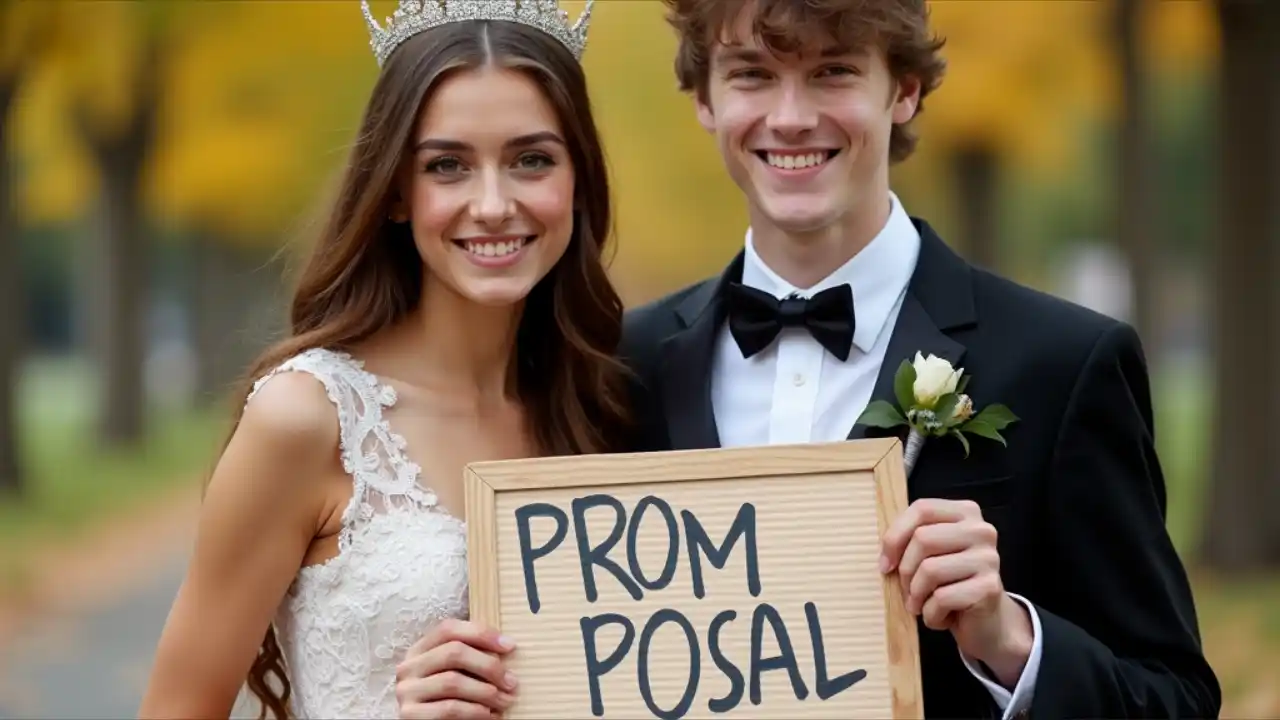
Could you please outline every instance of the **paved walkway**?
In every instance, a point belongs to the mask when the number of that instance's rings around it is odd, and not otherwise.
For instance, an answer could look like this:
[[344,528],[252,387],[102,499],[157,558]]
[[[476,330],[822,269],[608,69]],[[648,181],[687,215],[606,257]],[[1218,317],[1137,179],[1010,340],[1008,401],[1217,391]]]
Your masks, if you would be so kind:
[[0,720],[32,719],[117,720],[136,717],[158,640],[174,596],[181,581],[190,547],[198,503],[198,488],[193,486],[157,502],[134,516],[109,524],[73,545],[53,550],[38,560],[42,571],[34,586],[35,603],[19,616],[0,619],[10,621],[9,631],[0,633]]
[[16,720],[20,718],[111,719],[135,718],[152,662],[154,650],[174,594],[181,580],[186,547],[151,577],[105,607],[91,609],[83,613],[64,613],[38,618],[0,651],[0,719]]

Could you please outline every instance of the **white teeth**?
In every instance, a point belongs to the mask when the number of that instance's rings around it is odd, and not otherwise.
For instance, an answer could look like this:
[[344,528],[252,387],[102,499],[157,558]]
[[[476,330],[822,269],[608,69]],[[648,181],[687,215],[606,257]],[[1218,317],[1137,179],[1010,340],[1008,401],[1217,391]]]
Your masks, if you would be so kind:
[[524,238],[516,240],[496,243],[490,242],[482,242],[466,241],[465,246],[466,250],[475,255],[486,257],[502,257],[513,253],[521,249],[524,243]]
[[766,153],[766,160],[769,165],[784,169],[803,169],[818,166],[825,163],[828,159],[827,153],[813,153],[801,155],[791,155],[772,153]]

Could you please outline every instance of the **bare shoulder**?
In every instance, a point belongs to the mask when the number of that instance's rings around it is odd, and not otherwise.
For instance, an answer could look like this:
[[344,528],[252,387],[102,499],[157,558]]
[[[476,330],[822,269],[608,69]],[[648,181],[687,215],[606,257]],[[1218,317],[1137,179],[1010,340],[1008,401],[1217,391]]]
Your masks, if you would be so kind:
[[[211,478],[206,499],[207,504],[218,507],[217,502],[224,499],[233,504],[254,502],[256,511],[274,512],[282,502],[290,508],[319,516],[333,503],[335,489],[344,485],[345,476],[339,459],[340,429],[338,410],[330,399],[324,381],[307,371],[284,371],[268,377],[246,402],[241,418]],[[314,530],[316,520],[313,516],[306,521]]]
[[[309,372],[291,370],[272,374],[250,395],[239,422],[210,479],[204,499],[201,530],[207,548],[234,549],[253,539],[259,549],[283,550],[305,548],[320,534],[334,504],[349,497],[350,483],[339,458],[340,432],[338,410],[328,396],[325,379]],[[283,566],[290,571],[297,569],[293,558]]]
[[313,374],[303,371],[284,371],[267,378],[246,403],[237,433],[250,439],[255,444],[279,449],[304,451],[325,448],[337,448],[340,432],[338,413],[323,382]]

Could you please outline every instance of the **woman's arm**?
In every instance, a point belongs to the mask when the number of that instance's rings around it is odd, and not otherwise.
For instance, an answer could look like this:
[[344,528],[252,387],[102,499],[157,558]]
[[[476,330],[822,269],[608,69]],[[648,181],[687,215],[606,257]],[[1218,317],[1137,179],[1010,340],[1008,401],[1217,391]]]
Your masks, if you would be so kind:
[[302,373],[285,373],[274,378],[253,398],[212,476],[201,511],[193,557],[159,642],[154,668],[139,712],[141,718],[228,717],[276,609],[327,516],[334,485],[324,480],[342,472],[337,453],[339,430],[336,411],[318,380]]

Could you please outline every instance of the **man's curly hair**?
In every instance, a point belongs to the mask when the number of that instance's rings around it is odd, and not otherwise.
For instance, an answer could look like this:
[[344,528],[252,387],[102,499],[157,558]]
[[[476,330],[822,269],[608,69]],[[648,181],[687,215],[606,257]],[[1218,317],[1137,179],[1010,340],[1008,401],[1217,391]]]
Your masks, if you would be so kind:
[[[946,66],[940,52],[945,42],[930,32],[925,0],[663,0],[667,10],[667,22],[677,31],[679,42],[674,68],[682,92],[691,92],[705,102],[712,47],[739,21],[741,12],[751,12],[753,33],[763,46],[777,54],[788,54],[807,47],[833,46],[852,50],[877,49],[884,53],[891,74],[897,82],[912,76],[921,84],[916,116],[923,110],[924,98],[940,85]],[[890,161],[903,161],[914,152],[918,139],[906,123],[894,126],[890,140]]]

